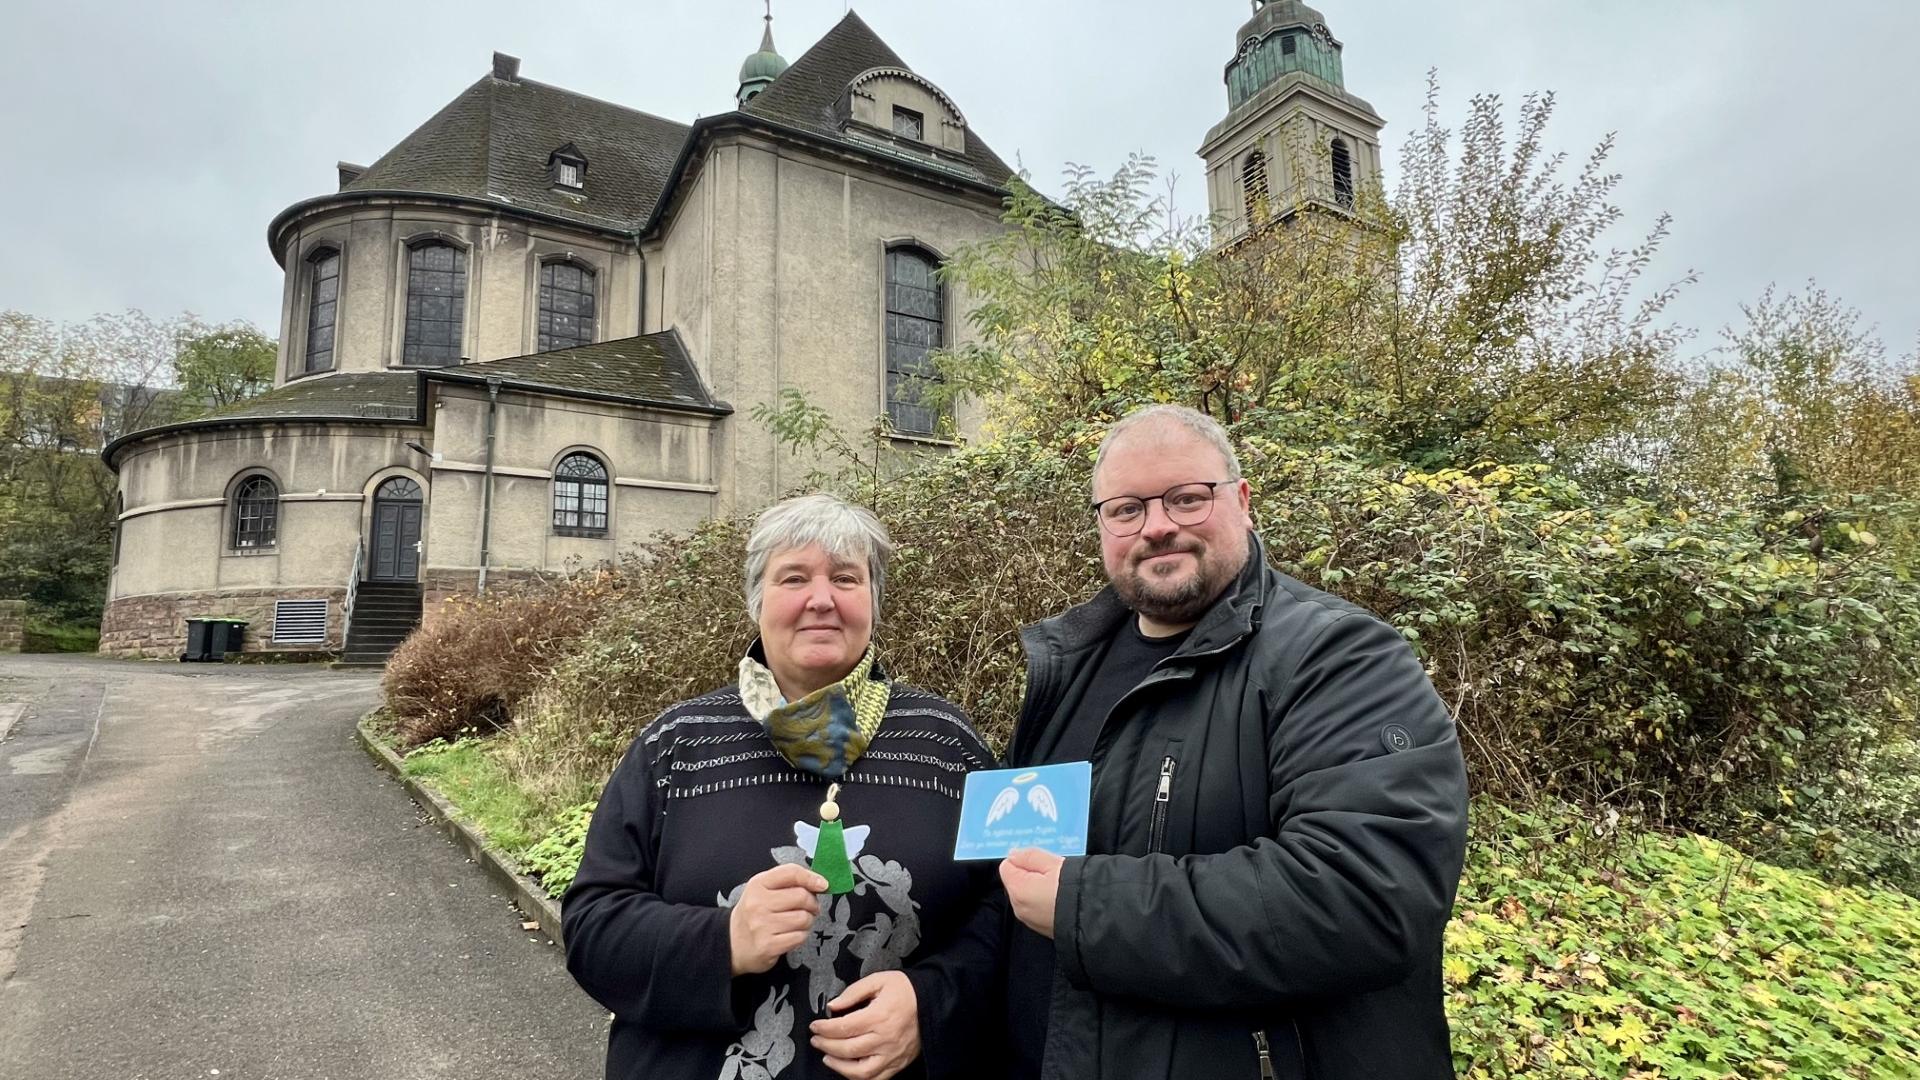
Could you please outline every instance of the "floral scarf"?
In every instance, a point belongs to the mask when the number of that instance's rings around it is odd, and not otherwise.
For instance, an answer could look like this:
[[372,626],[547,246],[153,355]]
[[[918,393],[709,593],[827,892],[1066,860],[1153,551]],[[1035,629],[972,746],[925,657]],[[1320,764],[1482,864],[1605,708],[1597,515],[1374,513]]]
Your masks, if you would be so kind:
[[749,713],[763,724],[781,755],[794,767],[829,780],[839,780],[866,749],[884,717],[890,694],[890,683],[883,677],[872,677],[877,650],[872,646],[847,677],[790,703],[785,700],[770,669],[754,657],[754,649],[739,662],[739,684],[743,702]]

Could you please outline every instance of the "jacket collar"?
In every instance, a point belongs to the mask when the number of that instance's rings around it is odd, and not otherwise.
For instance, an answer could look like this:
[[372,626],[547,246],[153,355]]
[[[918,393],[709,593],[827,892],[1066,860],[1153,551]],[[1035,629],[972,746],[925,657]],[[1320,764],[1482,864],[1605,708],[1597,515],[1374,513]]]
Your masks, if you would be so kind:
[[[1257,533],[1249,532],[1249,558],[1239,573],[1202,616],[1173,658],[1203,656],[1225,651],[1246,638],[1258,627],[1266,596],[1267,565],[1264,547]],[[1020,636],[1030,655],[1068,654],[1089,648],[1112,637],[1133,614],[1110,583],[1090,600],[1059,615],[1024,628]]]

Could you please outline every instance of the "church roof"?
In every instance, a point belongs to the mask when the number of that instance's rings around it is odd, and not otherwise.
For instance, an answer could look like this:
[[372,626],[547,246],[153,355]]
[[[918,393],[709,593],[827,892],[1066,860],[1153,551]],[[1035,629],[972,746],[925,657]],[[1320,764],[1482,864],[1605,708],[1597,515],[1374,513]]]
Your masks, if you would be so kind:
[[336,374],[295,381],[245,400],[211,414],[207,419],[279,418],[336,418],[412,420],[415,412],[417,379],[412,371]]
[[565,349],[433,370],[433,378],[465,381],[498,378],[513,386],[537,390],[547,388],[633,402],[714,412],[730,411],[729,407],[713,398],[704,385],[678,333],[667,331]]
[[[965,162],[944,161],[842,131],[835,109],[854,77],[877,68],[908,68],[857,14],[850,13],[739,110],[710,116],[691,126],[519,76],[517,59],[497,55],[495,71],[478,80],[337,192],[304,200],[282,211],[268,227],[268,240],[277,260],[283,257],[287,226],[304,214],[356,195],[415,194],[469,200],[625,235],[639,234],[658,224],[671,192],[707,130],[732,124],[761,122],[882,159],[887,166],[958,178],[990,190],[1004,188],[1014,173],[971,129],[967,132]],[[584,191],[555,188],[548,170],[554,150],[571,142],[588,164]]]
[[[747,102],[741,112],[869,150],[874,148],[870,142],[847,139],[841,130],[834,108],[855,77],[873,68],[889,67],[913,70],[855,13],[851,12],[781,74],[767,89]],[[968,129],[966,159],[986,183],[1004,187],[1014,173],[972,129]]]
[[[476,82],[345,186],[342,191],[404,191],[457,196],[533,210],[591,226],[629,232],[643,224],[659,198],[689,129],[686,125],[528,79],[490,74]],[[554,190],[547,169],[553,150],[570,142],[589,163],[589,181],[583,194]]]

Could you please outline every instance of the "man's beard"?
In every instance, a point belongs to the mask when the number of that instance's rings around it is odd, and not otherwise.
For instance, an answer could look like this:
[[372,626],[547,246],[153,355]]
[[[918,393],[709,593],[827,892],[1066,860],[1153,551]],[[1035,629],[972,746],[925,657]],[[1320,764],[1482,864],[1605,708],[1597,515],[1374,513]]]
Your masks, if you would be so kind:
[[[1121,598],[1133,611],[1157,622],[1174,625],[1195,623],[1214,602],[1236,569],[1220,565],[1222,558],[1231,553],[1215,552],[1200,543],[1175,541],[1149,550],[1130,562],[1111,582]],[[1146,559],[1174,552],[1188,552],[1197,563],[1193,572],[1174,580],[1163,580],[1141,570],[1140,563]]]

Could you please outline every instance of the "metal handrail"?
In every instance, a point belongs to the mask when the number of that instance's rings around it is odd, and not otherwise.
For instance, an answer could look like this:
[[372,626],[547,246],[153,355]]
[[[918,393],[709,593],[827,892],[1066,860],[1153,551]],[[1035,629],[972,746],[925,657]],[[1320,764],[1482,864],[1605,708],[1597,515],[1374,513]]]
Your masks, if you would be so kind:
[[357,597],[357,593],[364,566],[366,546],[364,536],[357,541],[343,608],[343,621],[342,646],[344,650],[350,630],[353,611]]

